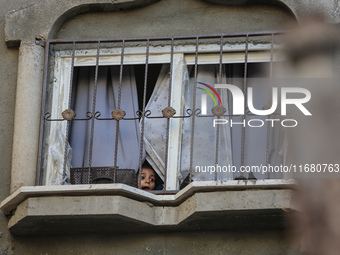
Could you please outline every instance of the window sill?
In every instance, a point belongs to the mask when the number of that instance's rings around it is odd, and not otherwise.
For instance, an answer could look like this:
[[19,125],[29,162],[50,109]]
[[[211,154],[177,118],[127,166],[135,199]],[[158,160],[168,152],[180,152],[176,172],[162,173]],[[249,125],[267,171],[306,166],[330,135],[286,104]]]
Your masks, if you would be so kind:
[[245,229],[281,228],[284,220],[282,215],[297,210],[296,206],[292,200],[295,184],[293,180],[260,180],[256,181],[233,181],[217,182],[211,181],[191,183],[184,189],[175,194],[164,194],[160,195],[138,189],[122,184],[109,184],[62,186],[48,186],[22,187],[15,192],[1,203],[0,207],[5,214],[10,216],[8,226],[12,234],[17,236],[59,234],[74,234],[106,232],[137,232],[149,230],[154,231],[183,231],[199,229]]

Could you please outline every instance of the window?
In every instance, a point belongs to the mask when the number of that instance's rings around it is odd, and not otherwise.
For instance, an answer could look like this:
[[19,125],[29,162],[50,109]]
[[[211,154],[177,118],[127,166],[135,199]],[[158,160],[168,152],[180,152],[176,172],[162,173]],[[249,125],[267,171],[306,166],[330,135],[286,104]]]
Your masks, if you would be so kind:
[[[254,106],[259,109],[270,105],[270,90],[259,78],[262,70],[267,70],[267,74],[262,74],[262,78],[270,78],[274,62],[280,59],[274,52],[273,33],[195,36],[191,37],[120,39],[64,41],[50,41],[51,67],[49,73],[51,80],[47,88],[44,137],[42,159],[42,182],[47,185],[69,183],[70,168],[84,168],[91,172],[95,167],[102,171],[104,167],[113,167],[121,169],[133,169],[134,173],[138,171],[142,162],[146,159],[164,182],[167,190],[177,190],[188,182],[210,180],[232,180],[236,178],[253,178],[262,179],[283,177],[252,172],[244,174],[239,171],[241,166],[250,165],[283,164],[285,156],[284,130],[279,127],[271,128],[268,123],[258,128],[250,128],[243,125],[213,125],[216,119],[241,123],[255,118],[250,114],[232,117],[233,97],[227,90],[217,89],[216,94],[211,91],[215,84],[232,84],[244,90],[248,85],[254,88]],[[213,106],[223,106],[223,113],[210,112]],[[235,167],[236,171],[216,171],[218,167]],[[234,38],[241,38],[245,43],[236,43]],[[85,183],[92,181],[88,174]],[[203,101],[208,111],[204,112]],[[262,120],[271,116],[261,116]]]

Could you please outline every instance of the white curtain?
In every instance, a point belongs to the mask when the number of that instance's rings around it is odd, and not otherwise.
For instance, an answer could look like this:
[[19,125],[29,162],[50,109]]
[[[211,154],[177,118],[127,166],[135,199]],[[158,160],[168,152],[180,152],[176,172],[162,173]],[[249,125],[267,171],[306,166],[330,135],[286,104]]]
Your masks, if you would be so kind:
[[[272,166],[279,166],[284,164],[287,148],[285,136],[285,131],[281,126],[280,121],[275,121],[274,127],[268,127],[268,122],[265,120],[269,118],[276,119],[280,119],[279,115],[266,116],[250,115],[245,115],[245,122],[244,146],[243,157],[243,166],[265,166],[267,163],[267,156],[268,158],[268,163]],[[268,105],[271,87],[269,78],[265,78],[269,76],[269,75],[262,72],[269,70],[268,63],[258,64],[248,64],[247,87],[253,87],[253,104],[255,108],[259,110]],[[232,126],[232,137],[233,163],[237,170],[239,170],[241,166],[242,148],[242,125],[238,124]],[[236,76],[236,78],[231,78],[227,81],[243,90],[244,79],[243,78],[244,64],[233,65],[232,76]],[[253,172],[255,178],[260,179],[270,178],[271,179],[279,179],[283,177],[282,172],[270,173],[268,176],[264,173],[260,172]],[[250,120],[262,120],[264,124],[262,127],[249,127],[247,123]],[[242,116],[237,117],[233,117],[233,121],[240,123],[242,122]],[[238,171],[233,177],[238,177],[242,174]],[[242,173],[245,178],[249,177],[249,173]],[[255,121],[252,125],[259,125],[259,121]]]
[[[213,126],[213,119],[217,119],[216,115],[212,117],[195,117],[194,130],[192,130],[192,124],[193,118],[187,119],[184,120],[184,127],[182,142],[182,158],[181,167],[182,175],[184,178],[189,171],[190,161],[190,145],[191,133],[194,133],[193,149],[192,178],[193,181],[198,181],[215,180],[215,172],[207,171],[207,167],[216,167],[216,148],[217,146],[218,154],[217,165],[222,167],[225,166],[233,165],[232,159],[231,138],[230,128],[226,125],[219,129],[219,137],[217,141],[217,128]],[[213,87],[218,83],[219,72],[218,65],[198,65],[197,82],[205,83]],[[201,95],[207,93],[197,88],[198,87],[204,87],[199,84],[195,84],[196,80],[193,74],[189,81],[191,94],[187,95],[192,109],[193,103],[193,98],[192,94],[196,92],[196,109],[201,108]],[[218,89],[217,91],[226,110],[225,116],[229,114],[228,105],[228,96],[225,90]],[[217,180],[229,180],[233,178],[232,172],[217,172]],[[207,115],[212,115],[211,109],[215,106],[214,101],[208,96],[207,105]],[[221,83],[226,83],[226,75],[223,67],[222,79]],[[189,68],[192,71],[193,66]],[[224,119],[229,117],[220,117]],[[219,102],[216,97],[216,102]]]
[[[215,175],[207,172],[195,172],[196,166],[215,166],[216,140],[216,128],[213,127],[213,117],[195,117],[195,124],[193,150],[193,166],[192,177],[194,181],[205,180],[214,180]],[[166,150],[166,119],[145,119],[145,135],[144,139],[146,151],[148,155],[147,158],[150,162],[163,178],[164,174]],[[169,66],[164,65],[157,82],[153,93],[146,108],[156,115],[161,115],[161,110],[168,106],[169,72]],[[182,119],[182,131],[181,148],[178,148],[180,157],[181,166],[178,172],[178,180],[181,181],[188,175],[190,166],[190,154],[192,126],[193,117]],[[182,101],[183,109],[175,109],[178,115],[188,115],[186,109],[193,109],[193,93],[196,93],[196,108],[200,108],[202,91],[196,88],[195,79],[188,76],[189,71],[186,67],[186,71],[183,76],[183,87]],[[232,158],[230,129],[225,128],[220,130],[218,150],[219,151],[218,164],[222,166],[225,165],[232,165]],[[198,76],[197,80],[213,86],[217,81],[218,74],[216,65],[199,66]],[[220,172],[217,176],[217,180],[223,180],[232,179],[232,174],[225,172]],[[228,102],[227,94],[221,90],[220,94],[223,102]],[[210,109],[214,107],[214,102],[208,100],[207,108]],[[223,79],[225,82],[225,74],[223,74]],[[228,109],[228,103],[224,106]],[[185,61],[181,64],[185,65]]]
[[[215,180],[215,174],[208,171],[204,171],[204,167],[215,166],[216,148],[217,141],[218,154],[217,165],[222,166],[236,166],[239,170],[241,155],[241,125],[232,128],[228,125],[221,126],[217,140],[217,128],[212,126],[214,117],[197,117],[183,118],[181,122],[182,137],[178,153],[180,160],[180,169],[175,169],[177,173],[177,181],[181,182],[187,177],[190,170],[191,140],[193,134],[192,181]],[[144,146],[142,158],[146,158],[163,180],[165,175],[166,139],[167,135],[166,130],[167,118],[155,119],[145,118],[144,135]],[[119,167],[138,170],[140,154],[140,121],[136,120],[121,120],[119,125],[117,162]],[[96,105],[95,109],[101,113],[100,118],[111,118],[111,112],[118,107],[119,74],[120,66],[105,66],[99,67],[97,87]],[[94,120],[94,126],[92,156],[92,166],[114,166],[114,156],[116,133],[116,120]],[[86,118],[86,112],[92,112],[95,67],[80,67],[73,89],[73,103],[71,107],[77,114],[76,118]],[[83,121],[72,120],[70,128],[69,142],[72,148],[72,167],[86,167],[89,163],[89,157],[91,130],[91,120]],[[265,164],[266,156],[267,126],[260,128],[246,128],[244,156],[245,165],[254,165]],[[163,64],[152,94],[146,106],[146,110],[151,110],[151,116],[161,116],[164,108],[168,106],[169,78],[169,64]],[[127,118],[135,117],[138,110],[138,97],[133,66],[124,66],[120,108],[124,110]],[[188,115],[187,109],[193,110],[193,93],[196,93],[196,109],[201,107],[201,95],[207,93],[197,88],[201,84],[195,84],[196,78],[188,73],[192,73],[194,66],[187,66],[184,60],[180,63],[185,71],[182,78],[183,92],[181,96],[182,104],[182,109],[175,109],[178,115]],[[270,132],[269,161],[273,165],[283,164],[285,155],[284,131],[280,128],[272,128]],[[218,65],[198,65],[197,81],[208,84],[213,87],[218,81],[219,72]],[[265,87],[261,88],[261,84],[248,80],[248,86],[254,86],[254,105],[259,109],[268,97]],[[61,128],[52,133],[48,138],[59,137],[61,146],[47,146],[47,151],[59,151],[60,157],[63,153],[63,135],[60,136]],[[231,83],[242,88],[244,79],[232,79],[227,77],[224,66],[222,67],[222,83]],[[229,108],[230,96],[226,90],[218,89],[223,105],[227,109],[226,115],[233,111]],[[220,172],[217,175],[217,180],[227,180],[234,179],[240,173]],[[51,182],[55,184],[62,174],[62,161],[61,159],[54,171]],[[209,111],[216,105],[209,96],[207,102],[208,115],[213,114]],[[263,179],[265,175],[255,174],[256,178]],[[282,178],[279,176],[270,174],[269,178]],[[241,70],[236,71],[228,76],[232,76]],[[255,116],[258,120],[266,117]],[[246,121],[254,117],[247,116]],[[191,121],[195,121],[193,130]],[[230,122],[229,117],[220,117],[226,119]],[[234,122],[242,119],[233,118]]]
[[[156,118],[152,119],[148,118],[145,118],[144,125],[144,142],[146,153],[146,159],[155,170],[162,180],[164,180],[165,170],[166,142],[166,137],[167,135],[166,130],[167,120],[164,118]],[[169,73],[169,65],[165,64],[162,67],[152,94],[145,109],[151,111],[151,116],[162,116],[162,110],[168,106]]]
[[[120,168],[125,168],[137,170],[139,166],[140,135],[139,120],[121,120],[119,124],[118,141],[118,150],[117,163]],[[111,118],[111,112],[118,108],[119,72],[121,67],[118,66],[103,67],[99,67],[96,100],[96,105],[95,109],[101,113],[100,118]],[[92,166],[114,166],[114,157],[116,133],[116,120],[95,120],[94,126],[92,156]],[[84,167],[88,166],[89,162],[90,138],[91,134],[91,120],[87,121],[79,121],[73,120],[70,131],[70,144],[73,150],[72,167]],[[75,97],[73,109],[78,113],[77,118],[84,118],[87,111],[92,112],[93,94],[95,71],[94,67],[83,67],[79,69],[78,81],[75,85],[74,92]],[[132,66],[124,66],[121,95],[121,104],[120,108],[124,110],[127,118],[136,117],[136,112],[138,109],[138,101],[135,77]]]

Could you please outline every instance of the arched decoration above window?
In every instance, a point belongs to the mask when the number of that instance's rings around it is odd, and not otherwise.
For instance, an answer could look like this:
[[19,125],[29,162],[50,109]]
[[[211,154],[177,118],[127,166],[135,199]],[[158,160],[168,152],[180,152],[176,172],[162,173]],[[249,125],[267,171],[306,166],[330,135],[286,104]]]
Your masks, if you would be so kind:
[[160,0],[106,0],[96,1],[92,0],[72,1],[56,1],[43,1],[26,5],[7,13],[5,21],[5,33],[6,43],[8,47],[18,47],[22,41],[29,44],[34,43],[36,39],[43,40],[54,37],[64,23],[76,16],[89,12],[108,12],[132,9],[147,6]]
[[232,6],[212,4],[205,1],[183,0],[175,0],[169,1],[163,0],[151,5],[137,9],[122,12],[100,13],[87,13],[76,17],[66,22],[57,34],[55,38],[60,39],[103,38],[125,38],[151,36],[170,36],[207,34],[230,33],[257,31],[262,31],[279,30],[283,24],[296,20],[289,10],[272,5],[242,6],[230,7]]

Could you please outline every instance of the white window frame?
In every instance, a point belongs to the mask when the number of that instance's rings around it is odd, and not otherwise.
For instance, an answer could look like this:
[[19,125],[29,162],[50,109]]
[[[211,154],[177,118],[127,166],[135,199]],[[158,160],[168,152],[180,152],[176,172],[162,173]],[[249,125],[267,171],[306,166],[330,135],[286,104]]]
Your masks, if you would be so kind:
[[[54,62],[53,91],[51,112],[51,119],[62,119],[61,112],[68,108],[68,98],[70,86],[72,55],[72,51],[56,51]],[[185,61],[187,65],[194,65],[196,61],[195,58],[196,45],[187,45],[185,46],[175,46],[173,56],[172,77],[171,106],[176,109],[181,109],[183,104],[181,100],[181,96],[183,92],[183,79],[181,74],[184,72],[183,65],[178,64],[182,61]],[[179,190],[179,182],[177,178],[177,173],[181,161],[180,154],[182,118],[170,118],[168,157],[166,183],[167,190]],[[253,63],[270,62],[271,58],[270,50],[271,44],[248,44],[248,50],[247,63]],[[216,44],[199,45],[199,52],[197,64],[220,64],[220,45]],[[224,44],[223,51],[222,64],[245,63],[245,44],[232,45]],[[156,47],[150,46],[148,64],[161,64],[170,63],[170,56],[171,50],[170,46],[162,46]],[[145,64],[145,57],[146,47],[127,47],[124,51],[124,65]],[[74,67],[89,66],[96,66],[96,62],[97,50],[75,50]],[[121,65],[121,48],[115,49],[100,49],[99,66],[117,65]],[[47,157],[45,177],[44,180],[45,185],[52,185],[50,181],[53,167],[53,163],[51,157]],[[66,121],[60,122],[50,122],[50,137],[53,129],[60,125],[62,133],[66,133]],[[277,61],[282,60],[282,56],[275,52],[273,56],[273,61]]]

